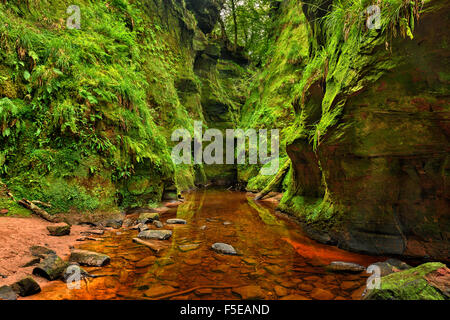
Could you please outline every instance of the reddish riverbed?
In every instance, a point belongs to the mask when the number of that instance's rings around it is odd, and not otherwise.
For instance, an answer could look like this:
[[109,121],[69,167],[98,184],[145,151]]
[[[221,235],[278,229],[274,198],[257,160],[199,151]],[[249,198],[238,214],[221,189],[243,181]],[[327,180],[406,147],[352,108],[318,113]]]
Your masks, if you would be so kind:
[[[83,243],[80,248],[108,254],[111,258],[110,265],[100,268],[84,268],[90,273],[105,276],[81,282],[81,289],[68,289],[65,283],[58,281],[44,287],[41,293],[31,299],[147,299],[182,293],[170,298],[175,299],[238,299],[242,297],[274,299],[286,298],[297,299],[358,299],[364,287],[368,275],[336,274],[327,272],[323,266],[334,260],[354,262],[367,266],[380,258],[351,253],[329,246],[325,246],[307,238],[296,223],[275,211],[272,203],[256,202],[247,197],[245,193],[208,190],[187,194],[183,204],[161,215],[161,221],[175,217],[187,220],[187,224],[172,227],[174,235],[167,241],[167,249],[156,255],[148,248],[132,242],[132,238],[136,237],[138,231],[121,229],[105,233],[101,241]],[[236,256],[221,255],[209,249],[214,242],[223,242],[233,245],[242,255]],[[236,289],[243,286],[252,286],[242,290]],[[188,291],[199,286],[198,290]]]

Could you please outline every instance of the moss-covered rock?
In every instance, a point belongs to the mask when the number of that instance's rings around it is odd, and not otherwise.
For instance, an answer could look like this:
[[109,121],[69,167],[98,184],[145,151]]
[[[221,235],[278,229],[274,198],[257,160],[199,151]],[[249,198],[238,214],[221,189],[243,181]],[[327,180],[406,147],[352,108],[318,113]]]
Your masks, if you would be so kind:
[[376,289],[371,289],[364,297],[365,300],[446,300],[450,299],[450,270],[444,264],[435,262],[436,263],[426,263],[414,268],[399,272],[395,272],[380,279],[380,288]]

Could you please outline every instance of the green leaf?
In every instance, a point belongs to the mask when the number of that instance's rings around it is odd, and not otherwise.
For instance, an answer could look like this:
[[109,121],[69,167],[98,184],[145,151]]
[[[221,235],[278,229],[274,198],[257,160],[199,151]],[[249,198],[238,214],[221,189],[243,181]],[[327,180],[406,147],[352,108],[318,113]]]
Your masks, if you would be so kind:
[[28,71],[24,71],[23,75],[25,80],[28,81],[29,80],[31,76],[29,72]]

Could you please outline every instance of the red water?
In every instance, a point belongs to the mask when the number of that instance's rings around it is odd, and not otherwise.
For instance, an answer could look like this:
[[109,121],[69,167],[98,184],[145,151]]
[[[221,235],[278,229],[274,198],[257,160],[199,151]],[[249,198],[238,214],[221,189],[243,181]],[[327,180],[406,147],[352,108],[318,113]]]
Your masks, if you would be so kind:
[[[108,254],[111,258],[111,264],[101,268],[84,268],[90,273],[104,276],[82,281],[80,289],[68,289],[65,283],[57,281],[43,288],[41,293],[31,298],[36,299],[146,299],[163,297],[171,293],[173,299],[241,299],[236,291],[237,287],[252,285],[258,296],[268,299],[278,299],[286,296],[293,299],[358,299],[364,288],[368,274],[336,274],[327,272],[324,266],[334,260],[354,262],[367,266],[380,258],[346,252],[335,247],[320,244],[306,237],[296,223],[284,215],[276,212],[273,204],[253,201],[245,193],[209,190],[193,192],[187,195],[184,203],[161,216],[161,221],[175,217],[187,220],[187,224],[174,226],[171,239],[164,241],[168,247],[157,255],[148,248],[132,242],[132,238],[137,236],[138,231],[122,229],[105,233],[101,241],[83,243],[80,248]],[[242,255],[234,256],[218,254],[210,249],[214,242],[223,242],[234,246]],[[184,252],[178,246],[197,243],[198,248]],[[189,290],[201,286],[203,290]]]

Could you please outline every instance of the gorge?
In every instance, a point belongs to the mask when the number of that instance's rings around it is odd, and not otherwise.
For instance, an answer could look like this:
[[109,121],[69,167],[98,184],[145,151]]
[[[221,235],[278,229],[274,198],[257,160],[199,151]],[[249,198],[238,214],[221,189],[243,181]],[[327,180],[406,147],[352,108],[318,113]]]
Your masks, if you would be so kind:
[[[165,218],[187,219],[187,225],[173,227],[171,246],[157,261],[170,257],[174,262],[165,267],[155,262],[142,268],[134,266],[146,256],[132,240],[136,229],[109,230],[102,241],[83,242],[83,247],[111,255],[112,264],[97,273],[127,269],[118,279],[94,278],[92,285],[100,289],[89,298],[140,298],[155,285],[167,294],[231,277],[241,286],[249,283],[263,291],[251,290],[252,298],[289,296],[313,298],[310,291],[297,289],[316,281],[302,278],[316,276],[320,285],[315,298],[348,299],[366,283],[366,275],[327,274],[323,268],[338,259],[364,266],[392,257],[417,265],[426,262],[450,263],[449,160],[449,2],[444,0],[385,0],[381,1],[327,0],[298,1],[294,0],[150,0],[78,1],[81,17],[79,30],[66,28],[68,1],[58,0],[25,1],[4,0],[0,4],[0,220],[32,214],[18,202],[25,198],[60,222],[100,224],[155,210]],[[185,129],[194,137],[194,122],[201,122],[204,130],[215,129],[225,137],[228,129],[279,131],[279,158],[277,163],[195,163],[194,145],[189,145],[188,161],[172,162],[171,152],[178,142],[170,138],[176,129]],[[229,257],[232,265],[217,271],[208,270],[209,259],[218,265],[222,258],[211,259],[209,246],[228,240],[244,255]],[[38,297],[55,299],[88,297],[86,291],[70,292],[63,283],[51,284]],[[248,297],[249,291],[237,293],[235,288],[222,288],[208,294],[188,293],[187,299]],[[367,28],[367,7],[375,4],[380,7],[380,28]],[[188,264],[195,258],[177,248],[181,245],[199,245],[199,253],[208,263]],[[205,277],[193,283],[183,275],[196,270]],[[206,226],[208,218],[223,234],[223,240]],[[245,147],[246,156],[257,145],[250,142]],[[169,203],[177,203],[162,213],[157,210]],[[272,266],[289,265],[292,269],[282,271]],[[277,251],[268,241],[280,244]],[[264,174],[276,167],[278,171]]]

